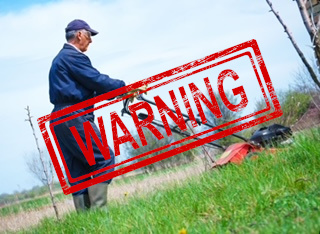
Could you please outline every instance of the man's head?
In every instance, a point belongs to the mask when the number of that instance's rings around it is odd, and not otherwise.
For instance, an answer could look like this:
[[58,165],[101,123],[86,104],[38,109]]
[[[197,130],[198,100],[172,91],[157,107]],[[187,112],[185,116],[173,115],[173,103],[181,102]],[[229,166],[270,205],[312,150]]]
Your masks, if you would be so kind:
[[65,30],[66,34],[66,40],[70,43],[77,47],[80,51],[85,52],[88,48],[89,45],[92,41],[90,36],[94,36],[98,34],[98,32],[92,29],[85,21],[78,19],[75,20],[71,21],[67,26]]

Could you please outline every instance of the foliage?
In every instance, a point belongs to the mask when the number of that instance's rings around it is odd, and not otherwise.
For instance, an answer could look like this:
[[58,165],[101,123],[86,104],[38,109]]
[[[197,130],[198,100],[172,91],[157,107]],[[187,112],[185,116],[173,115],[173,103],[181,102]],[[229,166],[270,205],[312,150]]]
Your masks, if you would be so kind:
[[[287,90],[289,91],[282,92],[278,92],[278,97],[283,113],[284,114],[280,117],[275,119],[264,123],[259,126],[267,126],[272,124],[275,123],[281,124],[286,126],[290,126],[297,122],[307,110],[310,104],[311,99],[311,95],[308,93],[301,92],[293,90]],[[266,105],[264,100],[261,100],[256,103],[255,110],[256,111],[263,109]],[[268,112],[271,112],[275,109],[271,108],[273,109]],[[260,117],[260,115],[259,114],[256,118]]]
[[[294,80],[293,84],[291,84],[290,88],[295,91],[302,93],[307,93],[311,94],[318,93],[320,92],[320,88],[315,84],[310,76],[310,74],[307,70],[305,66],[301,66],[301,68],[297,70],[294,75]],[[314,71],[318,71],[318,69],[315,61],[313,61],[313,69]]]
[[[133,149],[130,143],[125,144],[125,149],[130,158],[131,158],[161,147],[166,146],[182,138],[176,135],[168,137],[164,129],[157,128],[165,138],[158,140],[155,135],[148,130],[143,129],[144,134],[146,138],[148,144],[137,149]],[[187,151],[146,166],[142,168],[146,174],[160,169],[164,169],[176,166],[193,161],[197,153],[197,149],[194,149]],[[138,162],[152,157],[176,148],[180,145],[176,146],[172,146],[168,148],[149,155],[141,158],[137,159]],[[140,139],[138,133],[137,133],[132,136],[136,139]]]
[[[43,161],[44,165],[43,165],[39,156],[37,153],[33,153],[33,154],[26,158],[26,164],[29,171],[32,175],[44,185],[47,185],[48,182],[51,186],[54,182],[54,176],[53,165],[50,158],[48,153],[47,150],[42,150],[43,154]],[[43,166],[45,167],[47,171],[48,175],[47,179],[45,175]]]
[[295,144],[272,155],[261,154],[256,160],[247,160],[241,165],[235,165],[231,164],[220,169],[207,172],[199,176],[179,184],[173,185],[163,190],[158,190],[152,194],[147,194],[143,197],[126,197],[124,202],[109,202],[108,214],[101,210],[84,213],[79,215],[74,212],[66,215],[60,223],[51,218],[46,219],[37,227],[31,229],[26,233],[72,233],[76,232],[95,233],[178,233],[180,229],[190,233],[318,233],[320,229],[320,217],[319,213],[320,201],[319,185],[320,181],[320,150],[319,146],[320,130],[318,129],[308,133],[297,135]]
[[[222,117],[218,119],[210,110],[206,107],[204,111],[209,124],[216,126],[223,125],[221,124],[227,123],[233,120],[238,119],[241,115],[242,109],[238,112],[234,112],[228,109],[228,108],[223,102],[220,96],[217,92],[214,92],[216,99],[222,115]],[[238,142],[239,142],[239,139],[234,137],[228,136],[216,141],[216,142],[224,146],[227,146],[233,143]],[[227,98],[232,104],[236,104],[239,103],[238,98],[231,93],[232,92],[226,91],[228,92],[225,92]],[[227,130],[228,127],[223,128]],[[210,127],[204,127],[207,129]]]

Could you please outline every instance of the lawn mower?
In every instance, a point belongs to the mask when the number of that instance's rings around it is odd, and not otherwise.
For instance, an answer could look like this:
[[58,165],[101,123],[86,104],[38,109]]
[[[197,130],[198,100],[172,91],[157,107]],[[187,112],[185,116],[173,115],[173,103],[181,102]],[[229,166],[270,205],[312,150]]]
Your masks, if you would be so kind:
[[[219,144],[215,142],[209,142],[204,145],[207,147],[214,148],[222,151],[223,152],[221,156],[218,160],[214,160],[210,157],[212,163],[212,168],[224,165],[228,163],[235,163],[239,164],[247,157],[260,152],[267,150],[274,152],[276,147],[280,144],[291,138],[292,134],[292,130],[288,127],[283,126],[278,124],[273,124],[267,127],[263,127],[258,130],[254,132],[250,139],[244,137],[237,134],[233,134],[229,135],[239,139],[243,141],[242,143],[234,143],[227,147]],[[184,137],[188,137],[192,135],[192,134],[186,131],[183,131],[176,125],[169,124],[171,131]],[[145,102],[156,107],[156,103],[152,101],[145,98],[143,93],[136,96],[137,100]],[[123,101],[124,106],[121,112],[122,115],[127,114],[131,116],[128,106],[129,106],[129,98]],[[153,119],[151,123],[153,125],[164,129],[165,127],[163,123],[159,120]],[[195,119],[199,126],[202,125],[212,128],[217,127],[208,122],[203,124],[199,118],[195,118]],[[137,115],[140,120],[145,120],[149,116],[144,113],[140,113]],[[183,118],[186,123],[190,121],[189,115],[182,113]],[[175,110],[169,108],[169,110],[176,114],[177,114]],[[202,139],[199,137],[195,137],[192,139],[197,140]],[[219,131],[225,131],[221,128],[216,130]]]

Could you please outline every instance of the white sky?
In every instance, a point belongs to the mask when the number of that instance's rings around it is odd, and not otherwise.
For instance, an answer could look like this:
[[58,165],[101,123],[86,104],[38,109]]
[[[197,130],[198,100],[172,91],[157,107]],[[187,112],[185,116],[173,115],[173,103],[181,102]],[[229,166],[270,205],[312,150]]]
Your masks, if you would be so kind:
[[[249,40],[256,39],[275,89],[286,89],[293,80],[293,74],[299,69],[301,62],[283,29],[269,9],[265,1],[241,0],[219,1],[206,0],[192,1],[172,1],[168,0],[156,1],[132,1],[128,0],[110,1],[70,1],[53,2],[40,5],[31,5],[21,10],[0,13],[0,83],[0,98],[1,102],[0,127],[1,131],[0,138],[0,193],[6,193],[29,188],[38,183],[28,172],[25,165],[25,156],[37,151],[30,127],[25,121],[26,115],[25,106],[30,106],[41,147],[45,147],[36,122],[37,118],[50,113],[53,107],[49,102],[48,87],[48,72],[53,58],[64,45],[64,29],[71,20],[78,18],[86,20],[91,27],[101,32],[94,38],[87,54],[95,67],[105,74],[130,82],[148,77]],[[311,57],[310,41],[301,19],[295,2],[288,0],[273,0],[274,7],[278,10],[292,32],[301,48],[305,52],[307,57]]]

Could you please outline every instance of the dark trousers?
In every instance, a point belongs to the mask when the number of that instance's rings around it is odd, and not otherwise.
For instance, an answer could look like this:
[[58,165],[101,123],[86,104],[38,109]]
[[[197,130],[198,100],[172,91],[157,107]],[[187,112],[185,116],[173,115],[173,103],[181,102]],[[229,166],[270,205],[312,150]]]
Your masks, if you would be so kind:
[[[100,131],[94,122],[94,117],[93,113],[90,113],[59,124],[54,127],[54,131],[55,133],[64,158],[69,171],[72,178],[77,178],[80,176],[86,175],[90,173],[114,164],[115,162],[115,157],[113,152],[109,146],[110,155],[110,159],[105,159],[99,149],[95,141],[91,138],[93,148],[94,156],[96,164],[90,166],[86,159],[77,142],[70,129],[73,125],[77,130],[82,140],[87,147],[83,123],[89,121],[95,132],[99,138],[102,143]],[[73,196],[84,194],[88,194],[88,189],[84,189],[77,192],[73,193]],[[90,177],[76,182],[71,183],[69,179],[70,186],[75,185],[91,179]],[[59,119],[76,114],[86,110],[82,109],[72,113],[59,118]],[[111,172],[115,169],[113,168],[99,174],[92,176],[95,177]],[[55,106],[53,112],[57,111],[66,107],[67,106]],[[112,180],[108,180],[103,183],[110,183]],[[56,118],[52,123],[58,120]]]

